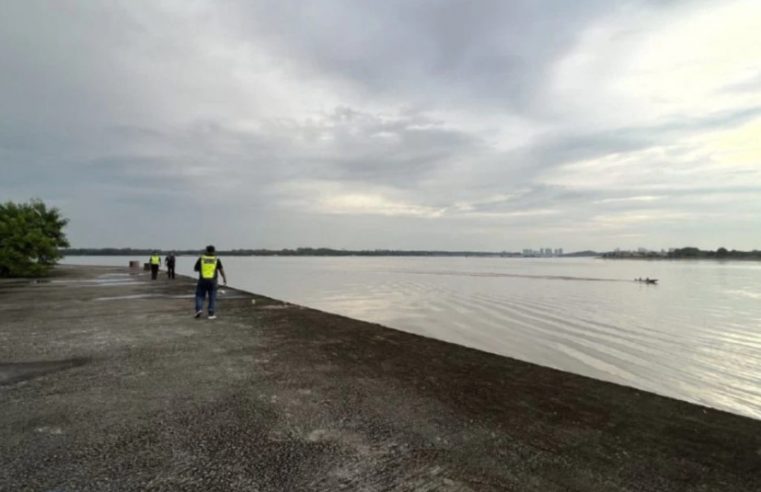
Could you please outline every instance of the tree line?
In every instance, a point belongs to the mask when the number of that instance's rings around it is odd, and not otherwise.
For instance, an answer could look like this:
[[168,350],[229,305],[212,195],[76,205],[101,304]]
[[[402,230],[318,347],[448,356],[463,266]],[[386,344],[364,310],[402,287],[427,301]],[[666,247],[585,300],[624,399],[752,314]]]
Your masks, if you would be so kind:
[[757,250],[747,251],[731,250],[721,247],[716,250],[702,250],[696,247],[685,247],[673,249],[667,252],[649,251],[616,251],[604,253],[601,256],[606,259],[716,259],[753,260],[761,260],[761,251]]
[[675,249],[667,253],[667,258],[682,259],[698,259],[702,258],[721,259],[761,259],[761,251],[757,250],[747,251],[729,250],[723,247],[721,247],[714,251],[710,250],[702,250],[696,247],[686,247]]
[[[300,247],[302,248],[273,250],[269,249],[242,249],[218,250],[217,254],[225,256],[418,256],[456,256],[479,257],[508,257],[521,256],[521,253],[507,252],[446,251],[426,250],[390,250],[386,249],[366,250],[353,250],[325,248]],[[149,255],[156,251],[162,256],[172,252],[180,256],[197,255],[202,251],[185,249],[179,250],[135,248],[65,248],[60,251],[65,256],[144,256]]]

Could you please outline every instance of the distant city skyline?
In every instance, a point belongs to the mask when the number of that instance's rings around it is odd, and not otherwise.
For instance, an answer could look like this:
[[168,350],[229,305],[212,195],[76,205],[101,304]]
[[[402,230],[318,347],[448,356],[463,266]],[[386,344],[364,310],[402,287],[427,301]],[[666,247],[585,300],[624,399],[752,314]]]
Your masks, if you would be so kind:
[[72,220],[66,231],[73,247],[111,246],[197,248],[212,242],[220,248],[292,248],[304,245],[351,249],[511,251],[562,244],[565,251],[682,247],[756,249],[761,242],[761,1],[745,0],[720,2],[635,0],[623,2],[506,0],[417,2],[328,0],[315,2],[177,0],[95,2],[4,1],[0,23],[0,201],[40,198]]

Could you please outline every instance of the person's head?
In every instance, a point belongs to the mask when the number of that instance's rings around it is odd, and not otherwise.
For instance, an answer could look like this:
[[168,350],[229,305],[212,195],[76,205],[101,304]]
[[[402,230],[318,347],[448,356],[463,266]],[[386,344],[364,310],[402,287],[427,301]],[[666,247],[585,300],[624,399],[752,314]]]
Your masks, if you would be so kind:
[[208,254],[214,254],[215,252],[215,248],[213,245],[210,245],[206,246],[205,252]]

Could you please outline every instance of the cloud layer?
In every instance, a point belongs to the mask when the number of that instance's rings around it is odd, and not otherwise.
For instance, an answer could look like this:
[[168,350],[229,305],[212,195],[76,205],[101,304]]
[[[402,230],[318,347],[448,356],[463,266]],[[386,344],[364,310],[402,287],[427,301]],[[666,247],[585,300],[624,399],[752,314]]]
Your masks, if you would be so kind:
[[337,1],[311,2],[6,2],[0,10],[0,199],[40,197],[60,207],[71,220],[69,236],[75,246],[192,247],[214,241],[222,248],[319,246],[362,248],[517,250],[527,247],[611,248],[683,246],[757,248],[761,246],[761,31],[761,5],[753,1],[703,2],[424,1],[355,2]]

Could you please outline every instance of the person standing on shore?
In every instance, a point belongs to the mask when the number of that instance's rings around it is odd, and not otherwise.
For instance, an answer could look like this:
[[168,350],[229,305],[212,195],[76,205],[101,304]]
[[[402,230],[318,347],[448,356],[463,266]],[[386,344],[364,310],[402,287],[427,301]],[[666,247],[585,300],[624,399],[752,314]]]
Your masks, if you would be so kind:
[[175,265],[176,259],[175,252],[173,251],[168,255],[166,256],[165,260],[165,264],[167,268],[167,275],[169,279],[175,279]]
[[220,273],[226,286],[227,284],[227,279],[221,262],[216,255],[214,246],[210,245],[206,247],[205,251],[195,264],[194,271],[199,272],[199,277],[196,289],[195,304],[195,318],[200,318],[203,313],[204,298],[208,295],[208,319],[216,319],[215,309],[216,305],[217,285],[217,277]]
[[151,276],[152,280],[156,280],[161,262],[160,256],[157,251],[154,251],[149,260],[151,271]]

